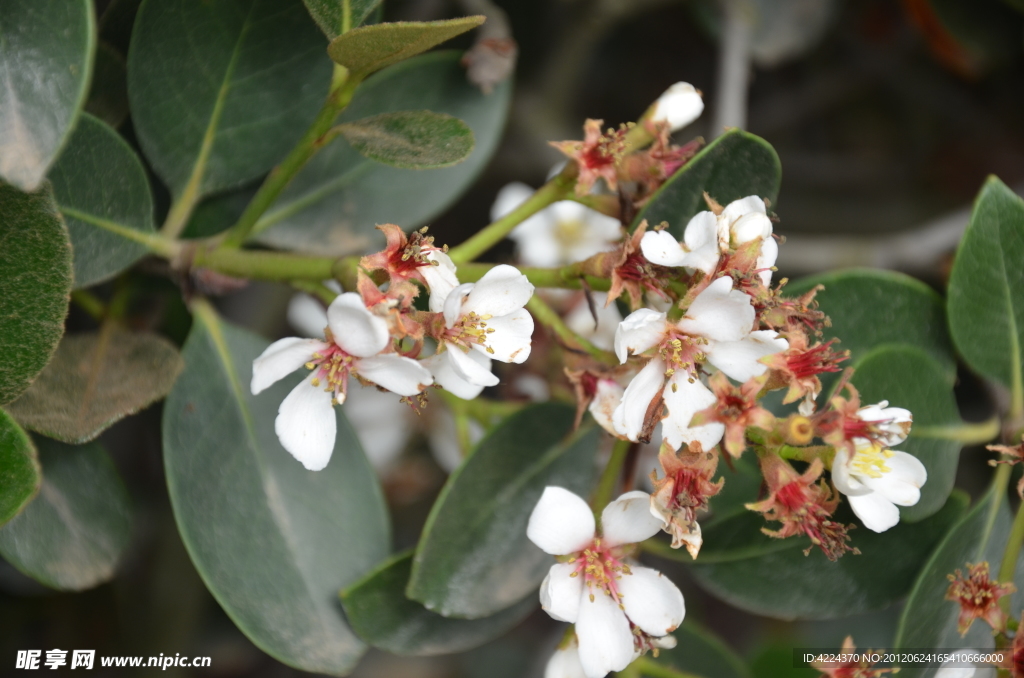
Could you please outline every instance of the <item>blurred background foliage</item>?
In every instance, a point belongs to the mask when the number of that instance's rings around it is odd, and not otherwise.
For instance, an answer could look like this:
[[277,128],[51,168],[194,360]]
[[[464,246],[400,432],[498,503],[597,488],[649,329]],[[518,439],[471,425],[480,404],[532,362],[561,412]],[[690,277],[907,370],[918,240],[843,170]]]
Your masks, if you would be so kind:
[[[506,0],[496,2],[507,14],[519,51],[512,107],[501,146],[470,192],[430,225],[438,241],[457,244],[485,224],[496,192],[510,180],[540,185],[559,155],[546,141],[579,138],[584,117],[603,118],[608,125],[632,120],[673,81],[688,80],[704,92],[709,112],[688,131],[711,139],[719,133],[723,82],[720,72],[731,16],[742,15],[746,30],[739,35],[752,63],[744,113],[748,130],[770,141],[782,160],[783,184],[775,209],[783,218],[776,231],[789,239],[779,261],[781,275],[797,276],[847,265],[882,266],[906,271],[943,290],[951,256],[967,222],[970,202],[987,174],[997,174],[1020,194],[1024,173],[1024,2],[1011,0]],[[259,651],[236,629],[204,587],[185,552],[171,516],[160,453],[160,405],[111,427],[101,438],[130,489],[136,516],[127,554],[114,581],[82,594],[60,594],[43,588],[0,561],[0,657],[25,648],[96,649],[99,655],[210,655],[213,667],[193,671],[204,676],[284,676],[300,674]],[[685,592],[689,617],[721,636],[751,667],[755,677],[815,675],[813,671],[792,668],[792,646],[837,647],[851,633],[860,647],[889,645],[896,629],[899,608],[830,621],[784,622],[740,612],[702,592],[682,566],[659,563]],[[430,659],[403,659],[372,650],[353,675],[363,678],[511,678],[539,675],[561,629],[540,611],[504,638],[464,654]],[[134,144],[124,81],[128,37],[139,0],[96,0],[101,40],[88,110],[113,124]],[[386,483],[398,549],[413,544],[445,476],[417,438]],[[180,345],[190,322],[176,286],[144,265],[136,274],[133,319],[161,318],[158,329]],[[256,283],[222,300],[224,314],[272,338],[283,334],[287,290]],[[387,0],[382,14],[387,21],[437,19],[489,9],[482,0]],[[958,401],[964,419],[981,420],[992,408],[988,393],[961,368]],[[977,498],[990,473],[978,448],[963,453],[956,483]],[[69,328],[88,328],[89,320],[73,307]],[[169,195],[156,192],[157,222],[168,209]],[[508,260],[513,252],[506,242],[491,257]],[[190,675],[192,669],[170,669],[166,675]],[[467,48],[472,38],[463,38],[452,46]]]

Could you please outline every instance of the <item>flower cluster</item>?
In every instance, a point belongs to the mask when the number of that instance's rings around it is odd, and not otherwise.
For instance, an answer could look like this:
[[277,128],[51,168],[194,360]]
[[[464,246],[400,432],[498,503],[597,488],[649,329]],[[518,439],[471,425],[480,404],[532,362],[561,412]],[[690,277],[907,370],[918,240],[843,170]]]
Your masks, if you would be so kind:
[[[424,391],[433,384],[465,399],[475,398],[486,387],[498,384],[498,377],[492,373],[492,360],[522,364],[530,354],[534,322],[524,307],[534,292],[533,285],[513,266],[495,266],[475,283],[459,283],[455,266],[444,248],[436,246],[424,230],[408,236],[396,225],[379,226],[387,240],[386,249],[361,259],[356,292],[341,293],[329,304],[323,339],[284,338],[270,345],[253,363],[251,390],[254,396],[300,367],[310,372],[281,403],[274,426],[283,447],[311,471],[326,467],[335,445],[336,421],[333,406],[345,402],[352,382],[389,391],[407,399],[419,396],[413,405],[422,402]],[[426,311],[417,310],[414,304],[422,286],[430,293]],[[422,356],[428,338],[437,349],[428,357]]]

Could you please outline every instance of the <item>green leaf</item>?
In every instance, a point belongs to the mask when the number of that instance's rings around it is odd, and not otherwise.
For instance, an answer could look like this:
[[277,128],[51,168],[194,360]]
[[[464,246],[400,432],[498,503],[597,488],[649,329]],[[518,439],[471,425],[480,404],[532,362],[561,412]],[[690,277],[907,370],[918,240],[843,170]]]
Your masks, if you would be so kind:
[[36,495],[41,485],[42,479],[36,450],[29,437],[7,413],[0,409],[0,526],[16,516]]
[[67,232],[48,189],[34,194],[26,194],[6,185],[0,184],[0,329],[0,404],[6,404],[19,396],[49,361],[64,331],[64,319],[67,313],[72,276],[71,250]]
[[66,336],[60,344],[54,358],[25,393],[8,406],[8,411],[25,428],[68,443],[83,443],[92,440],[115,422],[150,405],[168,394],[183,366],[182,359],[173,344],[158,335],[147,332],[132,333],[108,324],[103,330]]
[[962,443],[949,438],[950,432],[963,423],[959,415],[952,389],[942,365],[920,349],[908,346],[886,346],[867,353],[856,365],[856,372],[852,381],[859,390],[864,405],[887,400],[892,405],[910,410],[914,418],[911,437],[897,448],[918,457],[927,468],[927,481],[921,489],[921,500],[914,506],[900,508],[901,520],[917,521],[940,510],[953,488]]
[[496,426],[477,446],[467,461],[449,478],[429,516],[417,549],[407,595],[446,617],[482,618],[495,614],[534,593],[554,561],[528,540],[525,532],[529,516],[547,485],[560,486],[585,496],[591,487],[598,430],[573,433],[574,410],[567,405],[541,404],[521,410]]
[[349,143],[364,156],[383,164],[405,169],[432,169],[452,166],[467,159],[474,147],[473,132],[464,122],[453,116],[425,111],[401,111],[382,114],[340,125],[339,130]]
[[311,124],[326,98],[331,74],[331,62],[323,57],[323,39],[301,4],[276,0],[146,0],[138,11],[128,57],[128,90],[134,127],[144,152],[159,176],[167,183],[176,199],[187,199],[240,185],[263,174],[284,157]]
[[690,218],[708,208],[702,195],[706,192],[723,206],[734,200],[751,195],[757,195],[775,203],[781,182],[781,166],[776,152],[765,140],[741,130],[730,130],[711,143],[693,158],[658,190],[634,221],[634,228],[645,218],[652,227],[664,221],[669,223],[669,231],[679,240]]
[[386,67],[417,55],[472,29],[485,22],[485,16],[469,16],[449,20],[422,22],[398,22],[384,23],[356,28],[332,40],[328,48],[328,53],[335,62],[349,69],[350,77],[361,78]]
[[346,5],[349,10],[349,16],[348,27],[358,27],[369,18],[371,13],[381,4],[381,0],[303,0],[307,9],[326,36],[332,40],[340,35],[346,27],[344,12]]
[[74,124],[87,95],[96,40],[92,2],[88,0],[3,0],[1,11],[4,20],[0,24],[0,115],[0,179],[29,192],[40,187],[52,162],[56,159]]
[[74,263],[74,286],[80,289],[108,279],[132,265],[148,252],[146,247],[135,238],[154,233],[152,196],[148,179],[141,163],[133,150],[110,126],[88,114],[83,114],[70,141],[50,174],[55,199],[65,219],[73,247]]
[[41,438],[36,438],[44,474],[40,493],[23,511],[0,530],[0,555],[21,572],[47,586],[61,590],[78,591],[88,589],[112,579],[129,540],[131,529],[131,508],[128,494],[109,455],[97,444],[74,447]]
[[387,555],[390,542],[388,518],[381,490],[350,425],[338,408],[338,435],[331,462],[324,471],[310,472],[281,447],[273,428],[278,406],[298,380],[298,374],[253,397],[249,391],[252,363],[269,342],[220,320],[208,305],[196,303],[194,325],[182,352],[186,367],[164,405],[163,444],[168,487],[177,525],[193,562],[212,594],[244,634],[261,649],[286,664],[306,671],[342,675],[351,670],[366,647],[344,622],[337,591],[357,580]]
[[381,238],[373,225],[381,223],[396,223],[407,229],[418,228],[437,216],[463,194],[490,160],[499,143],[511,99],[511,85],[507,80],[486,96],[468,82],[463,68],[459,65],[460,53],[447,51],[420,56],[393,67],[365,81],[340,119],[341,123],[388,112],[422,108],[460,118],[473,130],[476,146],[468,159],[454,167],[423,172],[384,166],[366,159],[340,138],[322,149],[295,178],[257,225],[257,230],[269,229],[258,237],[263,243],[277,248],[338,255],[367,250]]
[[[930,517],[913,524],[902,523],[883,533],[874,533],[861,526],[851,532],[851,545],[862,550],[860,556],[849,553],[832,563],[815,547],[806,557],[802,551],[811,545],[806,538],[772,539],[758,532],[761,526],[776,527],[748,511],[709,525],[704,532],[704,548],[691,570],[697,581],[712,594],[733,606],[758,614],[781,619],[815,619],[839,617],[884,608],[903,597],[932,550],[966,509],[968,499],[962,492],[954,492],[941,510]],[[848,523],[855,519],[844,505],[835,519]],[[690,557],[677,555],[676,559],[686,562]]]
[[[1009,534],[1011,519],[1005,495],[993,488],[953,528],[940,543],[917,577],[903,611],[893,645],[897,648],[964,648],[989,649],[994,647],[990,626],[977,620],[962,638],[956,629],[960,607],[956,602],[944,600],[950,583],[946,576],[958,569],[965,572],[967,563],[990,562],[992,578],[996,578]],[[905,664],[898,675],[913,678],[926,674],[926,669]],[[1013,600],[1014,619],[1019,617],[1023,595],[1018,591]],[[1024,558],[1018,562],[1015,581],[1020,582],[1024,576]]]
[[688,621],[671,634],[678,640],[676,647],[669,650],[660,650],[655,662],[689,674],[710,678],[750,678],[750,671],[740,657],[717,636],[693,623]]
[[479,646],[504,634],[518,624],[538,606],[536,595],[529,595],[517,604],[490,617],[472,620],[447,618],[430,611],[405,596],[405,590],[412,568],[412,551],[386,561],[359,582],[342,592],[342,603],[348,620],[360,638],[373,646],[399,655],[428,656],[461,652]]
[[997,178],[990,177],[977,197],[969,225],[956,255],[950,278],[948,294],[949,323],[954,343],[966,362],[973,370],[1010,388],[1013,394],[1011,408],[1016,417],[1024,413],[1024,386],[1022,382],[1022,333],[1024,329],[1024,246],[1024,202]]
[[124,58],[110,44],[100,41],[97,47],[91,86],[84,110],[116,128],[127,118],[129,111],[127,91],[127,68]]

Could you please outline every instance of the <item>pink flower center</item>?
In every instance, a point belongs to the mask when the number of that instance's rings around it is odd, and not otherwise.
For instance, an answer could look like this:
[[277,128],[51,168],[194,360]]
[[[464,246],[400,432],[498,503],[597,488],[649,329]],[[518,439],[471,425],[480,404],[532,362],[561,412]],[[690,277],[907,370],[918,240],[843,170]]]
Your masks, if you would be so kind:
[[445,330],[443,338],[445,342],[455,344],[467,350],[474,344],[484,345],[488,353],[494,353],[493,349],[485,345],[487,335],[495,332],[494,328],[487,327],[487,321],[494,317],[489,314],[481,315],[471,312],[460,317],[453,327]]
[[622,553],[619,548],[605,546],[600,538],[595,538],[593,542],[584,549],[576,554],[570,562],[577,566],[571,577],[582,576],[584,581],[590,592],[590,601],[595,600],[595,589],[611,597],[621,608],[622,604],[617,582],[622,576],[631,574],[629,566],[621,560]]
[[315,387],[326,385],[325,391],[334,393],[334,403],[338,403],[339,395],[346,393],[349,374],[353,370],[355,357],[347,353],[334,343],[329,328],[325,332],[328,343],[328,347],[313,354],[313,359],[304,365],[315,373],[311,384]]
[[658,350],[661,356],[665,361],[667,366],[665,374],[666,378],[673,376],[677,370],[685,370],[691,375],[691,379],[696,376],[696,369],[699,364],[706,361],[707,357],[702,348],[709,342],[704,337],[688,335],[676,329],[668,331]]

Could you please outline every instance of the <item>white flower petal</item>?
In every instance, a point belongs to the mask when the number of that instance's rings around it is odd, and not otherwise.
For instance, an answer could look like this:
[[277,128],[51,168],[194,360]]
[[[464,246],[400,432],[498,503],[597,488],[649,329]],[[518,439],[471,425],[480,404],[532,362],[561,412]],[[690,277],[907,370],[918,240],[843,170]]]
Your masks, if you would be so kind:
[[763,199],[756,195],[752,195],[734,201],[725,206],[721,215],[720,219],[730,226],[740,218],[748,214],[757,214],[766,215],[766,207]]
[[498,316],[507,315],[522,308],[529,300],[535,288],[517,268],[507,265],[498,265],[491,269],[476,283],[463,304],[463,314],[473,312],[481,316],[485,315]]
[[723,424],[716,422],[690,428],[690,423],[695,413],[711,406],[717,401],[716,396],[697,378],[691,382],[687,373],[681,370],[675,373],[669,380],[664,391],[664,397],[667,414],[662,420],[662,436],[675,449],[696,442],[700,444],[703,450],[708,451],[722,440],[726,428]]
[[764,213],[752,212],[739,217],[730,227],[731,231],[731,239],[735,244],[740,245],[759,238],[763,241],[771,237],[773,230],[771,221]]
[[464,283],[453,289],[445,299],[442,312],[446,323],[446,327],[450,329],[455,325],[459,318],[463,313],[463,304],[466,298],[475,286],[475,283]]
[[[460,376],[454,369],[446,351],[421,361],[421,364],[431,372],[435,383],[456,396],[465,400],[476,398],[484,388],[484,385],[471,383]],[[483,358],[487,361],[486,370],[490,370],[490,359]]]
[[487,334],[485,345],[474,345],[473,348],[483,352],[489,357],[507,363],[522,363],[529,357],[531,349],[531,338],[534,331],[534,321],[530,313],[525,309],[519,309],[507,315],[494,317],[486,321],[487,328],[494,331]]
[[617,327],[614,343],[616,354],[621,363],[625,363],[630,353],[637,355],[657,345],[665,335],[666,325],[666,314],[649,309],[641,308],[627,316]]
[[455,374],[463,380],[476,385],[485,387],[497,385],[499,381],[498,377],[491,372],[491,361],[483,353],[476,351],[465,352],[461,347],[449,344],[445,353],[448,357],[449,363]]
[[899,511],[897,507],[878,492],[872,492],[861,495],[848,495],[848,500],[852,509],[867,528],[878,533],[883,532],[896,525],[899,521]]
[[736,381],[744,382],[753,377],[762,375],[768,367],[760,362],[761,358],[788,349],[788,342],[771,329],[752,332],[740,341],[712,342],[705,351],[709,362]]
[[679,243],[667,230],[646,232],[641,241],[641,250],[645,258],[652,263],[663,266],[676,267],[683,265],[686,255]]
[[651,360],[631,381],[624,392],[622,401],[613,413],[613,424],[618,433],[635,442],[642,431],[648,410],[652,402],[663,388],[665,383],[665,362],[657,358]]
[[869,494],[872,490],[866,486],[854,475],[850,471],[850,457],[849,453],[845,447],[839,447],[836,452],[831,469],[833,483],[840,492],[849,496]]
[[631,574],[622,576],[618,583],[627,617],[644,632],[653,636],[663,636],[675,630],[682,622],[685,615],[685,608],[683,595],[673,582],[656,570],[640,566],[631,566]]
[[609,379],[602,379],[597,382],[595,395],[588,408],[590,412],[599,425],[613,435],[617,434],[613,421],[613,414],[621,402],[624,390],[618,383]]
[[718,249],[718,218],[711,211],[704,211],[692,216],[684,230],[684,244],[687,250],[692,251],[711,245]]
[[890,447],[900,444],[906,439],[909,426],[912,422],[912,413],[904,408],[894,407],[888,407],[887,400],[880,403],[871,405],[861,408],[858,412],[858,416],[862,421],[875,422],[880,432],[880,439],[882,443]]
[[754,322],[755,312],[749,296],[741,291],[732,289],[733,281],[727,276],[715,280],[697,296],[677,326],[688,334],[706,337],[716,341],[736,341],[743,338],[750,332]]
[[585,501],[575,494],[561,487],[547,486],[532,512],[527,526],[527,535],[530,540],[545,552],[554,555],[567,555],[580,551],[590,544],[595,535],[595,522],[593,514]]
[[551,567],[540,588],[540,600],[542,608],[555,620],[571,623],[576,623],[583,589],[583,576],[570,576],[576,571],[577,563],[557,563]]
[[283,447],[305,466],[309,471],[318,471],[326,466],[332,454],[336,436],[336,417],[332,404],[332,393],[326,392],[320,387],[313,386],[310,378],[299,383],[281,403],[275,422],[275,431]]
[[352,292],[339,295],[330,305],[327,310],[328,322],[336,344],[349,354],[359,357],[367,357],[377,354],[387,346],[390,336],[386,321],[382,318],[374,315],[368,310],[359,294]]
[[663,521],[651,514],[651,497],[648,493],[640,491],[631,491],[624,494],[608,504],[602,512],[601,521],[602,537],[607,545],[612,546],[639,543],[655,535],[662,529]]
[[289,374],[300,368],[312,359],[314,353],[326,349],[329,345],[316,339],[307,339],[290,337],[278,340],[268,346],[261,355],[253,361],[252,374],[250,388],[254,395],[259,393]]
[[607,673],[624,669],[633,659],[633,636],[626,616],[611,597],[600,591],[596,591],[592,602],[585,591],[582,597],[576,628],[581,663],[588,678],[603,678]]
[[587,678],[580,660],[578,646],[574,643],[568,647],[556,649],[545,668],[544,678]]
[[362,377],[401,396],[412,396],[422,392],[426,387],[433,383],[433,379],[429,371],[416,360],[406,357],[393,354],[384,354],[356,360],[356,369]]
[[860,478],[864,484],[872,490],[879,493],[889,501],[896,505],[907,506],[915,505],[920,499],[920,490],[927,478],[927,472],[923,464],[915,457],[907,453],[899,451],[894,451],[894,456],[886,459],[886,465],[890,470],[877,478],[866,476]]
[[289,301],[286,314],[287,321],[291,327],[304,336],[311,337],[322,337],[324,329],[328,324],[325,306],[318,300],[306,293],[297,293]]
[[778,244],[774,238],[768,237],[762,242],[761,251],[755,264],[758,269],[763,269],[759,274],[762,281],[766,286],[770,285],[773,271],[769,270],[776,264],[779,249]]
[[415,425],[415,414],[411,408],[400,402],[396,395],[382,392],[371,386],[363,386],[354,381],[349,381],[349,392],[343,407],[346,417],[351,424],[371,465],[378,471],[388,469],[405,448]]
[[622,236],[623,230],[621,222],[618,218],[612,217],[593,209],[586,208],[584,215],[587,225],[588,232],[591,233],[593,238],[606,243],[619,240]]
[[507,215],[533,195],[536,190],[521,182],[513,182],[506,185],[499,191],[493,204],[490,213],[491,221],[495,221]]
[[428,303],[428,307],[431,312],[438,313],[443,311],[445,302],[448,296],[459,284],[454,263],[446,253],[434,250],[428,253],[425,258],[430,261],[437,261],[437,265],[424,266],[419,269],[429,290],[430,295]]
[[704,108],[704,103],[701,95],[691,84],[684,82],[677,82],[667,89],[654,104],[650,120],[657,122],[667,122],[672,130],[675,131],[687,126],[699,118]]

